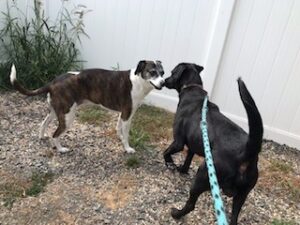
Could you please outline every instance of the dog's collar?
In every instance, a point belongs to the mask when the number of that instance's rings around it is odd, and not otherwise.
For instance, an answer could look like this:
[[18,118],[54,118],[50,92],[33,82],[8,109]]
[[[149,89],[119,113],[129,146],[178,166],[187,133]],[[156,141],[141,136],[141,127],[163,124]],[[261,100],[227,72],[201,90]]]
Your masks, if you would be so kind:
[[183,86],[180,91],[181,92],[186,89],[192,87],[197,87],[202,89],[200,90],[203,90],[203,86],[198,84],[189,84],[187,85],[183,85]]

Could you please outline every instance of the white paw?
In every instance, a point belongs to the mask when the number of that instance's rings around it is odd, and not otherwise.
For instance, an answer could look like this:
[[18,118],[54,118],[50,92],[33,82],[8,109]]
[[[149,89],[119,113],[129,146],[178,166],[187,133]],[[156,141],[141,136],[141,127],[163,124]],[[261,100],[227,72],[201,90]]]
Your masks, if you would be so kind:
[[58,152],[62,153],[66,153],[71,151],[71,150],[65,147],[63,147],[59,149],[58,148]]
[[129,147],[125,148],[125,151],[130,154],[135,153],[135,149],[131,148],[132,147]]

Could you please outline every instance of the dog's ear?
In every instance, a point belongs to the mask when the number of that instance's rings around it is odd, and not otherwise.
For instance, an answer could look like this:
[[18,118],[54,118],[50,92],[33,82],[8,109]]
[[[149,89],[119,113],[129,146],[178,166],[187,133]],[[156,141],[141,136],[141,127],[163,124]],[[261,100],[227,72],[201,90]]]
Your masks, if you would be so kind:
[[160,72],[161,76],[162,75],[164,74],[164,70],[162,64],[162,62],[158,60],[155,61],[155,62],[159,72]]
[[172,77],[176,80],[180,79],[180,78],[182,74],[186,68],[186,64],[185,63],[181,63],[179,64],[173,69],[171,73],[172,73]]
[[141,60],[141,62],[140,60],[135,71],[135,74],[141,73],[144,69],[146,65],[146,61],[145,60]]
[[162,64],[162,62],[158,60],[155,61],[155,62],[158,68],[163,69]]
[[170,89],[176,89],[179,93],[181,88],[180,84],[180,81],[182,74],[185,70],[187,67],[186,63],[179,63],[171,72],[171,76],[166,79],[165,80],[165,87],[169,88]]
[[199,72],[203,71],[204,67],[200,66],[201,65],[194,64],[198,73],[201,73]]

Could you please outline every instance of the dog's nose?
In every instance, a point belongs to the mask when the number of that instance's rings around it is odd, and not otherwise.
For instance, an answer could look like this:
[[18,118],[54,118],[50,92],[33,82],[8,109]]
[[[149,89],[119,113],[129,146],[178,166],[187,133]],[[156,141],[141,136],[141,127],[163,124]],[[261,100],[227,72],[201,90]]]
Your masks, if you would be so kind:
[[170,78],[166,78],[164,81],[164,87],[165,87],[169,88],[170,84]]

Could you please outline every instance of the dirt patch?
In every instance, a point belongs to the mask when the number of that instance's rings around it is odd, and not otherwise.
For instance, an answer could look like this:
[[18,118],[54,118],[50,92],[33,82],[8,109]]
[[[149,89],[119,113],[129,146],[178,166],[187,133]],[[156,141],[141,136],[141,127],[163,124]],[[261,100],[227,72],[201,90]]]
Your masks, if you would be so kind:
[[122,208],[128,204],[132,199],[134,192],[135,194],[137,183],[136,178],[128,174],[123,174],[125,175],[121,175],[114,180],[110,183],[103,187],[101,193],[100,191],[97,195],[101,201],[102,202],[104,203],[105,207],[114,210],[121,208]]

